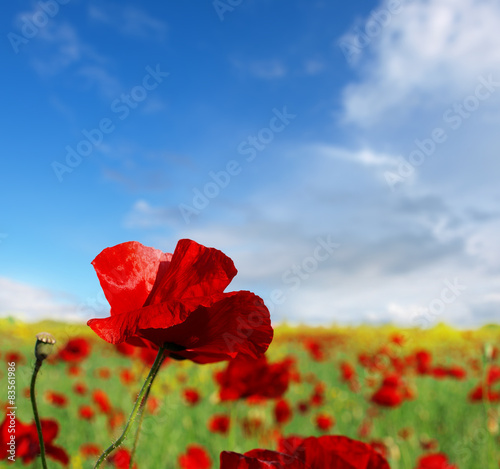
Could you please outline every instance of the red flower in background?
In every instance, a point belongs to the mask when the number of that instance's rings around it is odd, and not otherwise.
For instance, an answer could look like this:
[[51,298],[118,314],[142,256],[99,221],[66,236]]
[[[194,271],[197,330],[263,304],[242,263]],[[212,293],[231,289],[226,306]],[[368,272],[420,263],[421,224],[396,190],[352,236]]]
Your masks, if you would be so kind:
[[57,356],[60,359],[64,361],[73,363],[82,361],[84,359],[89,355],[91,351],[91,347],[87,339],[77,337],[69,340],[66,344],[59,352]]
[[82,455],[84,458],[95,457],[99,456],[102,452],[102,449],[97,445],[93,443],[87,443],[81,445],[79,450]]
[[185,390],[184,388],[183,395],[184,399],[188,404],[192,406],[196,405],[199,401],[200,400],[200,396],[199,392],[195,389],[190,388],[186,388]]
[[188,446],[186,454],[179,455],[179,464],[182,469],[210,469],[212,464],[209,456],[206,450],[202,446],[193,444]]
[[352,381],[350,380],[356,379],[356,372],[353,366],[347,362],[342,362],[340,365],[341,377],[342,381],[347,382]]
[[100,390],[95,390],[92,394],[92,398],[94,402],[99,408],[102,413],[107,414],[111,414],[112,412],[112,408],[111,404],[107,395],[104,391]]
[[384,379],[380,388],[372,395],[371,400],[374,403],[386,407],[397,407],[403,402],[405,398],[409,398],[411,397],[404,386],[400,376],[392,374],[388,376]]
[[421,350],[421,351],[416,352],[415,356],[417,363],[417,370],[419,374],[428,374],[431,370],[432,357],[431,353],[425,350]]
[[277,424],[283,424],[289,421],[292,417],[292,409],[288,401],[284,399],[279,399],[281,400],[277,401],[274,407],[274,413],[275,419]]
[[[24,424],[15,418],[15,437],[16,457],[22,460],[24,464],[28,464],[35,460],[40,453],[40,447],[35,421],[31,424]],[[59,425],[56,420],[48,419],[41,419],[41,423],[45,446],[46,455],[66,466],[69,464],[69,457],[66,452],[62,447],[55,446],[53,442],[57,437],[59,430]],[[8,415],[0,427],[0,460],[5,459],[9,456],[8,447],[11,435],[8,430],[10,419]]]
[[486,378],[486,383],[484,384],[481,382],[470,392],[468,397],[471,402],[479,402],[485,400],[492,402],[500,402],[500,391],[492,389],[492,386],[496,384],[500,379],[500,366],[495,365],[491,365],[488,370]]
[[309,352],[311,358],[316,361],[322,361],[325,359],[325,355],[322,344],[318,341],[317,340],[309,339],[304,342],[304,345],[305,349]]
[[267,363],[267,359],[264,355],[256,359],[250,359],[247,357],[239,356],[229,362],[226,369],[216,374],[216,380],[220,387],[220,399],[224,401],[251,397],[264,398],[276,398],[282,396],[288,388],[290,377],[290,370],[293,363],[290,359],[285,359],[284,361],[271,364]]
[[[118,450],[108,457],[108,461],[114,465],[118,469],[129,469],[130,465],[131,454],[128,449],[123,448],[119,448]],[[137,469],[137,464],[134,464],[132,468]]]
[[335,423],[334,418],[324,413],[316,416],[315,422],[318,429],[325,432],[330,430],[333,426]]
[[148,341],[156,347],[169,344],[169,350],[176,350],[171,355],[176,358],[186,358],[199,363],[210,363],[234,358],[238,353],[256,357],[267,350],[273,335],[269,313],[261,298],[248,291],[223,293],[237,272],[231,259],[215,248],[207,248],[187,239],[179,241],[173,254],[168,254],[135,242],[128,242],[103,250],[92,262],[106,297],[111,305],[111,316],[103,319],[92,319],[87,323],[102,339],[114,344],[126,342],[132,345],[143,345],[142,340]]
[[324,436],[319,438],[311,437],[304,439],[297,437],[282,439],[279,444],[279,452],[258,449],[247,452],[243,455],[229,452],[222,452],[220,456],[220,469],[267,469],[272,468],[303,469],[323,469],[327,468],[344,469],[390,469],[386,459],[374,450],[370,445],[342,436]]
[[80,418],[87,420],[91,420],[94,416],[94,410],[88,405],[84,405],[79,407],[78,413]]
[[67,397],[63,394],[55,391],[47,391],[45,395],[46,398],[49,403],[57,407],[64,407],[67,405],[68,401]]
[[458,469],[458,467],[448,462],[447,456],[441,453],[435,453],[437,454],[432,454],[420,457],[418,461],[418,465],[415,469]]
[[208,428],[211,432],[215,433],[219,433],[224,435],[228,432],[230,425],[230,419],[228,416],[221,414],[214,414],[210,419],[208,423]]

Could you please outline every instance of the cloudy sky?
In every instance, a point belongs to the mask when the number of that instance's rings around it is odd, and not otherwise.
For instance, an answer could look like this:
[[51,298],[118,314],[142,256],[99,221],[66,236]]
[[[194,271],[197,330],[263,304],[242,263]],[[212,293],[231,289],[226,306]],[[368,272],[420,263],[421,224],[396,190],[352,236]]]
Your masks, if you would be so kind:
[[337,3],[321,0],[174,1],[170,2],[51,0],[44,2],[7,2],[0,19],[3,64],[1,128],[3,154],[0,175],[0,313],[32,320],[44,317],[81,320],[107,315],[107,306],[90,262],[103,248],[133,239],[171,253],[178,239],[189,238],[227,253],[240,271],[228,290],[251,289],[266,299],[274,321],[351,324],[388,322],[427,327],[444,321],[463,328],[495,322],[500,316],[500,159],[499,155],[500,95],[500,6],[496,0],[398,0]]

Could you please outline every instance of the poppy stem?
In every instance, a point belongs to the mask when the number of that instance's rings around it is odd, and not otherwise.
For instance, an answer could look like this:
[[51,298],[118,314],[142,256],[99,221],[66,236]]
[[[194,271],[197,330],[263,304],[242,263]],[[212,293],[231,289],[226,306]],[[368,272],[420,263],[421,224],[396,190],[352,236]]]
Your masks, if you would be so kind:
[[103,452],[95,464],[94,469],[98,468],[113,450],[117,448],[125,439],[141,407],[141,405],[149,393],[152,383],[165,357],[164,353],[167,347],[161,346],[158,351],[158,353],[150,371],[136,400],[135,404],[125,427],[122,433],[118,439]]
[[30,390],[30,397],[39,440],[40,450],[40,455],[43,469],[47,469],[47,465],[46,461],[45,450],[41,424],[39,417],[36,401],[35,392],[35,387],[36,379],[38,372],[42,366],[43,360],[37,358],[33,372],[31,381]]
[[133,462],[138,443],[140,433],[145,412],[145,405],[147,401],[151,387],[150,387],[143,399],[139,411],[139,419],[134,440],[133,446],[131,451],[130,458],[129,469],[133,469]]

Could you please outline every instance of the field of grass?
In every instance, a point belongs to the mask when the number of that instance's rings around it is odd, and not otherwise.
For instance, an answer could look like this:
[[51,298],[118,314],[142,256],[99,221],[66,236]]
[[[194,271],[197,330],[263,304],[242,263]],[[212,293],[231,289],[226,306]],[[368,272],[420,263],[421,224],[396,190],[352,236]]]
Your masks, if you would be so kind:
[[[389,327],[329,328],[325,329],[278,327],[267,355],[270,364],[293,357],[289,387],[282,397],[289,405],[292,413],[288,421],[277,423],[274,411],[277,399],[220,401],[218,386],[213,374],[226,368],[226,363],[200,366],[187,361],[169,360],[160,371],[151,391],[150,400],[145,412],[135,458],[138,468],[179,468],[178,458],[191,443],[203,446],[210,456],[213,468],[218,468],[219,453],[224,450],[242,452],[255,448],[276,449],[276,441],[282,435],[320,436],[327,434],[343,435],[376,445],[384,451],[392,469],[415,469],[421,455],[439,452],[446,454],[453,469],[491,469],[500,467],[500,404],[496,399],[471,402],[468,396],[484,378],[488,370],[500,364],[495,347],[500,345],[500,327],[492,326],[473,331],[458,331],[441,325],[429,330],[399,330]],[[38,377],[36,394],[41,418],[53,418],[59,423],[59,433],[54,443],[70,454],[70,468],[91,468],[97,457],[85,455],[81,445],[93,443],[103,450],[120,434],[149,368],[143,360],[120,355],[114,347],[101,340],[87,327],[55,323],[25,324],[6,319],[0,321],[1,338],[0,349],[2,386],[0,404],[7,404],[7,361],[16,360],[16,400],[18,421],[27,424],[33,421],[28,393],[34,359],[33,350],[36,332],[49,331],[57,340],[54,358],[45,362]],[[392,408],[378,405],[369,400],[386,376],[396,371],[404,382],[405,400]],[[56,357],[70,337],[84,337],[90,345],[90,354],[76,364]],[[431,353],[431,368],[426,373],[418,373],[412,357],[422,349]],[[226,433],[210,431],[208,422],[216,413],[229,416],[230,424]],[[112,408],[107,410],[99,406],[92,394],[97,390],[105,391]],[[201,397],[198,403],[189,405],[184,394],[185,389],[195,389]],[[343,379],[340,366],[343,361],[353,366],[356,374],[349,379]],[[317,424],[318,415],[330,416],[333,425],[322,431]],[[439,371],[454,366],[463,370],[465,377],[454,377]],[[135,438],[132,432],[123,446],[130,449]],[[500,380],[492,383],[493,392],[500,392]],[[49,459],[49,467],[62,467],[59,463]],[[80,414],[83,406],[88,407],[86,419]],[[24,467],[41,467],[37,461]],[[13,466],[24,466],[19,458]],[[0,466],[11,467],[4,459]]]

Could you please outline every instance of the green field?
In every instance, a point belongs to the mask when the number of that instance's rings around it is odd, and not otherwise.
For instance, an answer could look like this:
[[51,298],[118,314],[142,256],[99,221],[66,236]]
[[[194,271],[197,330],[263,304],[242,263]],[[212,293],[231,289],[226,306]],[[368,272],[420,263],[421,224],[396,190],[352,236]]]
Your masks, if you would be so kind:
[[[443,452],[458,469],[498,469],[500,458],[499,423],[500,406],[498,402],[469,402],[468,397],[494,359],[484,354],[485,346],[500,344],[500,328],[492,326],[473,331],[458,331],[442,326],[426,331],[397,330],[393,328],[343,328],[317,329],[279,326],[267,355],[270,363],[294,356],[296,372],[284,397],[294,410],[292,419],[281,426],[275,422],[273,410],[276,401],[254,403],[245,401],[219,402],[217,385],[213,378],[214,373],[225,368],[226,364],[198,365],[185,361],[169,361],[160,371],[150,396],[158,404],[155,409],[147,407],[135,459],[139,468],[178,468],[178,456],[185,452],[187,445],[195,443],[203,445],[212,458],[212,467],[219,467],[218,458],[222,450],[242,452],[255,448],[276,449],[275,442],[279,435],[319,436],[325,434],[344,435],[367,442],[377,441],[385,445],[391,469],[416,469],[418,457],[431,452]],[[97,458],[82,455],[81,445],[94,442],[103,450],[117,437],[129,413],[148,370],[141,360],[127,358],[117,353],[113,347],[96,337],[87,327],[50,323],[31,325],[2,319],[0,355],[3,365],[0,375],[4,384],[7,368],[6,361],[12,352],[21,354],[16,360],[16,391],[17,417],[23,424],[32,421],[30,401],[26,398],[34,362],[33,349],[36,332],[49,331],[57,338],[59,350],[71,336],[86,337],[91,345],[91,354],[78,364],[79,374],[69,372],[70,365],[60,360],[44,363],[37,381],[37,397],[41,417],[57,419],[61,430],[53,443],[64,448],[71,457],[70,468],[91,468]],[[381,369],[391,370],[391,359],[403,359],[421,348],[432,352],[434,366],[458,365],[466,369],[466,378],[461,380],[417,374],[411,367],[402,376],[415,397],[394,408],[379,408],[368,401],[380,383],[382,372],[368,370],[359,363],[358,354],[378,355]],[[214,414],[230,415],[231,424],[227,435],[211,432],[206,425]],[[298,403],[309,402],[318,382],[325,383],[324,402],[302,413],[297,410]],[[93,390],[103,390],[109,397],[114,411],[107,414],[101,412],[91,398]],[[355,366],[358,388],[340,379],[339,363],[346,361]],[[314,425],[317,414],[328,414],[336,422],[326,434]],[[314,360],[303,344],[311,339],[320,343],[324,358],[321,362]],[[195,388],[202,397],[194,407],[187,404],[182,393],[185,388]],[[50,390],[65,395],[68,402],[60,407],[48,401]],[[79,416],[79,407],[89,405],[96,415],[87,421]],[[406,342],[402,346],[390,341],[395,333],[401,334]],[[358,432],[363,423],[369,423],[370,432],[362,438]],[[88,389],[84,394],[75,393],[74,387],[77,383]],[[7,389],[3,386],[0,403],[7,402]],[[126,440],[125,447],[132,448],[133,432]],[[48,467],[63,467],[50,459]],[[129,371],[128,382],[124,382],[124,369]],[[37,462],[25,467],[42,467]],[[18,459],[12,467],[23,466]],[[0,465],[10,467],[4,459]],[[111,419],[117,424],[113,430]]]

